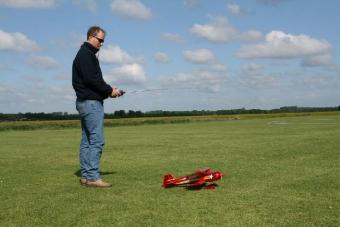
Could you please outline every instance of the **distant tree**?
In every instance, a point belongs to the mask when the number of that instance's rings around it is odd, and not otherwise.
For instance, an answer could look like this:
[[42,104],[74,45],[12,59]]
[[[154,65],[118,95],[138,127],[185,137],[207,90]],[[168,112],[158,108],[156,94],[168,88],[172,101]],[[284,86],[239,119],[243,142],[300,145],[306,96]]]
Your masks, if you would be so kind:
[[135,114],[136,117],[142,117],[144,115],[142,111],[136,111]]
[[115,111],[114,114],[115,117],[121,117],[119,118],[126,117],[126,115],[125,110],[118,110],[120,111]]

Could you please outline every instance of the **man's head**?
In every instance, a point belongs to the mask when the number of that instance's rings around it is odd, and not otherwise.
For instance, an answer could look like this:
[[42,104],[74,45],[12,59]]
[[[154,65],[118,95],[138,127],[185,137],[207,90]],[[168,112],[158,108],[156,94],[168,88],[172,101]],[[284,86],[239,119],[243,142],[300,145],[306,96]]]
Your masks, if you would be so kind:
[[101,28],[98,26],[94,26],[90,27],[87,33],[87,42],[88,42],[93,46],[98,49],[102,46],[105,38],[105,34],[106,34],[105,30]]

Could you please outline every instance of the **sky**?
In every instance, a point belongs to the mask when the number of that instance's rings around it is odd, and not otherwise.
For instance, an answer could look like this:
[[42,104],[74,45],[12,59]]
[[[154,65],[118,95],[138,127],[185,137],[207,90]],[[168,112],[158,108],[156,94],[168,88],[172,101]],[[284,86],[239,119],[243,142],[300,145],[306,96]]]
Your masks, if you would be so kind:
[[340,0],[241,0],[235,1],[219,0],[39,0],[0,0],[0,113],[53,112],[76,113],[75,104],[76,97],[72,85],[72,62],[81,45],[86,39],[86,32],[90,26],[97,25],[106,30],[105,42],[98,55],[104,78],[107,83],[126,91],[125,95],[119,98],[105,100],[105,113],[111,113],[118,110],[150,111],[159,110],[175,111],[236,109],[240,108],[253,109],[272,109],[284,106],[319,107],[340,106],[340,31],[338,27],[340,23]]

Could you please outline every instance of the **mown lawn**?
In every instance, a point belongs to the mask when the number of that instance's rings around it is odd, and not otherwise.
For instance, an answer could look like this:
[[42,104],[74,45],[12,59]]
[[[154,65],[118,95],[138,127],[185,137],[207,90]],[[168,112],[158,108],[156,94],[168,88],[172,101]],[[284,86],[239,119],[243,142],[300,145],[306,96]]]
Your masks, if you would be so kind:
[[[105,128],[106,143],[102,159],[103,179],[113,183],[113,187],[109,189],[84,188],[78,184],[78,149],[81,129],[18,131],[0,131],[1,144],[0,151],[0,226],[340,226],[340,116],[306,116],[299,117],[221,121],[211,122],[194,122],[182,124],[144,125]],[[197,168],[207,166],[226,174],[215,190],[201,190],[191,191],[181,188],[161,189],[163,175],[168,172],[178,175],[189,174]]]

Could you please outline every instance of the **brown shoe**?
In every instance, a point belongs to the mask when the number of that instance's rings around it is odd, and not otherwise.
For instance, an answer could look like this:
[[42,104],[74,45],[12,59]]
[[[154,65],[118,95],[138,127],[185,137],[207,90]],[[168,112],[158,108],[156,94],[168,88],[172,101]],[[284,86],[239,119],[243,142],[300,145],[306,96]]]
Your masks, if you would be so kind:
[[85,186],[90,187],[97,187],[104,188],[111,187],[112,185],[112,184],[105,182],[100,179],[99,180],[93,181],[86,181]]
[[83,178],[81,178],[80,181],[80,185],[85,186],[86,186],[86,184],[87,180]]

